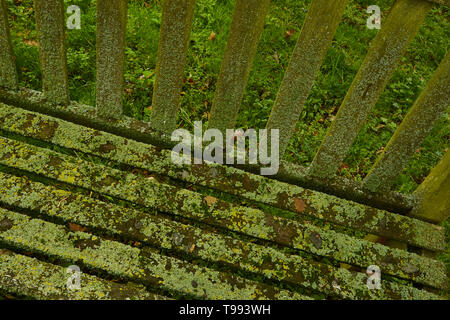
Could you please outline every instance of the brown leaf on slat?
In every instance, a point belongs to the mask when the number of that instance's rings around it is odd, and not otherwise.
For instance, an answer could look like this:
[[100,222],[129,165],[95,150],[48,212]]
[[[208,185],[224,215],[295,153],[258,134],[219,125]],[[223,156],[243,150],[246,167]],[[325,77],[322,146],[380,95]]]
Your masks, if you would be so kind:
[[304,200],[296,198],[294,198],[295,208],[296,206],[296,211],[300,213],[304,211],[306,207],[306,204]]
[[208,39],[210,41],[215,41],[216,37],[216,36],[215,32],[211,32],[211,33]]
[[82,232],[86,231],[88,229],[77,224],[71,223],[69,223],[69,228],[71,231]]

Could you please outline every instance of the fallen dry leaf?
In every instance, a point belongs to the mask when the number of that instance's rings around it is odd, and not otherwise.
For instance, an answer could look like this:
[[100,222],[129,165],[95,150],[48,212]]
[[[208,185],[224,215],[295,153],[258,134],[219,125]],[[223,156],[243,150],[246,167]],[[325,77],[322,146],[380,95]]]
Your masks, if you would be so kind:
[[285,34],[287,39],[291,39],[290,38],[293,34],[294,36],[295,30],[291,29],[285,32],[287,33]]
[[384,151],[384,147],[382,147],[376,151],[377,156],[379,154],[380,154]]
[[215,41],[216,37],[216,36],[215,32],[211,32],[210,36],[208,38],[209,41]]
[[69,223],[69,228],[71,231],[82,232],[86,231],[88,229],[77,224],[71,223]]
[[212,204],[216,203],[217,199],[214,197],[210,196],[206,196],[204,199],[208,205],[212,205]]
[[38,47],[38,42],[34,40],[24,40],[23,43],[25,43],[27,45],[36,47],[37,45]]
[[306,207],[306,204],[304,200],[296,198],[294,198],[295,208],[296,206],[296,211],[300,213],[304,211]]
[[349,168],[349,166],[347,164],[343,163],[342,163],[338,170],[341,171],[341,170]]

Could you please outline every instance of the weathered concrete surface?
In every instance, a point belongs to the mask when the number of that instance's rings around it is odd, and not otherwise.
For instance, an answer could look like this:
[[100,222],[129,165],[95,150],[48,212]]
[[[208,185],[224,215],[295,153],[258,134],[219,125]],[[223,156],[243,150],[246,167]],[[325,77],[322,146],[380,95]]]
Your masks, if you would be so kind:
[[6,106],[0,103],[0,129],[31,137],[42,139],[57,145],[97,155],[136,167],[141,168],[177,179],[222,191],[247,199],[271,205],[278,208],[296,213],[299,220],[305,215],[402,241],[406,242],[412,245],[433,250],[442,250],[445,246],[444,232],[442,228],[424,222],[341,199],[337,197],[280,182],[225,166],[205,164],[199,165],[175,165],[171,159],[171,152],[138,142],[80,126],[53,118]]
[[8,250],[0,249],[0,289],[12,294],[40,300],[137,300],[165,300],[168,298],[145,291],[145,286],[133,284],[121,284],[109,281],[81,272],[80,277],[80,290],[71,290],[67,288],[67,281],[70,275],[66,272],[66,268],[40,261],[36,259],[14,253]]
[[101,230],[109,234],[179,252],[186,253],[213,263],[218,262],[261,275],[269,279],[284,281],[333,296],[349,299],[417,299],[423,294],[413,288],[400,285],[384,280],[382,290],[369,290],[366,285],[367,276],[363,273],[354,272],[315,262],[300,256],[287,254],[274,248],[243,241],[173,221],[157,214],[153,215],[146,213],[93,199],[85,196],[27,180],[28,179],[0,173],[0,190],[6,190],[0,194],[0,202],[9,206],[31,211],[69,223],[74,223],[92,230]]
[[106,167],[44,149],[0,137],[0,164],[27,171],[125,200],[150,208],[192,219],[262,239],[271,241],[300,250],[335,259],[341,262],[364,267],[375,264],[383,268],[385,273],[411,280],[424,284],[437,287],[445,286],[446,277],[445,266],[440,262],[397,249],[392,249],[332,231],[275,216],[254,208],[244,207],[165,184],[133,174]]

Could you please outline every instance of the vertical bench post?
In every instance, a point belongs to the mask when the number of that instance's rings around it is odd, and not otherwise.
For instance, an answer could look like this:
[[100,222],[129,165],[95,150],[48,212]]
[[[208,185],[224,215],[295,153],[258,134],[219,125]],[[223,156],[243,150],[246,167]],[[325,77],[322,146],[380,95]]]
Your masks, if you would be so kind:
[[209,128],[220,129],[223,133],[227,129],[234,127],[234,123],[241,104],[248,78],[256,51],[259,39],[264,25],[266,14],[270,4],[270,0],[237,0],[233,16],[232,24],[215,94],[209,122]]
[[122,115],[124,75],[125,51],[126,18],[127,14],[127,0],[97,0],[97,72],[96,95],[96,104],[97,112],[100,116],[108,118],[120,118]]
[[304,104],[313,85],[316,74],[320,67],[340,21],[348,0],[338,0],[334,1],[324,0],[313,0],[310,7],[288,68],[282,83],[276,100],[266,127],[269,130],[274,129],[278,129],[280,138],[279,151],[280,157],[282,157],[293,133],[300,114],[301,114]]
[[314,159],[309,168],[309,175],[323,178],[333,176],[341,164],[363,125],[363,124],[398,64],[408,45],[420,27],[432,5],[430,2],[419,0],[398,0],[394,5],[388,17],[370,46],[369,51],[350,88],[341,106],[335,119],[332,123]]
[[10,36],[8,20],[7,9],[4,0],[0,0],[0,86],[12,89],[16,89],[18,86],[18,77]]
[[389,189],[415,152],[420,146],[437,121],[445,112],[450,103],[450,51],[449,51],[435,72],[425,88],[392,137],[381,155],[377,160],[373,167],[364,180],[364,184],[365,188],[371,191],[381,191]]
[[65,38],[64,7],[63,0],[35,0],[35,9],[37,29],[39,43],[40,61],[42,74],[43,92],[46,99],[53,103],[65,105],[69,103],[69,96],[67,70],[66,51]]
[[195,0],[172,0],[163,2],[163,12],[159,38],[158,59],[156,73],[156,78],[153,95],[152,102],[151,126],[156,130],[170,134],[176,127],[178,113],[180,105],[182,84],[193,18],[195,5]]

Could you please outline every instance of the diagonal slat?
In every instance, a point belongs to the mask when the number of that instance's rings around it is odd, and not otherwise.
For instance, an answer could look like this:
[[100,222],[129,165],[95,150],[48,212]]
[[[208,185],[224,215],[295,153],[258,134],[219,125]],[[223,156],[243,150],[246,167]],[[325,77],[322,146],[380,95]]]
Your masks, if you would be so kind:
[[[445,249],[444,232],[436,226],[407,217],[344,200],[334,196],[276,181],[225,166],[204,164],[193,166],[178,166],[171,161],[171,152],[167,150],[160,150],[151,145],[141,143],[96,130],[79,126],[65,121],[0,104],[0,129],[27,137],[37,138],[59,146],[98,156],[180,180],[214,189],[250,200],[266,204],[296,213],[293,219],[301,220],[308,216],[405,242],[415,246],[440,251]],[[428,237],[421,237],[424,232]]]
[[20,142],[0,137],[0,164],[13,168],[45,176],[51,179],[70,184],[153,209],[190,219],[276,243],[320,256],[335,259],[341,262],[366,268],[372,264],[383,266],[383,273],[389,274],[434,287],[442,288],[446,282],[445,267],[441,262],[422,257],[402,250],[389,248],[340,233],[320,228],[308,223],[301,223],[267,213],[261,210],[243,206],[217,199],[213,201],[201,194],[126,172],[96,164],[52,151]]
[[327,0],[313,0],[304,23],[301,33],[282,83],[272,111],[266,127],[268,130],[275,129],[279,129],[279,151],[280,157],[282,157],[293,133],[300,114],[309,93],[314,82],[315,76],[318,71],[340,21],[348,0],[331,1]]
[[417,203],[410,215],[416,217],[437,223],[441,223],[450,217],[450,151],[447,152],[435,168],[433,168],[425,180],[418,188],[413,195],[416,197]]
[[152,111],[150,124],[153,129],[169,134],[176,129],[177,117],[180,106],[182,82],[184,73],[190,35],[194,13],[195,4],[195,0],[174,0],[170,1],[164,1],[162,19],[159,38],[158,57],[158,61],[156,71],[156,77],[152,101]]
[[209,122],[209,128],[220,129],[223,133],[227,129],[233,128],[242,100],[250,71],[257,48],[258,42],[264,25],[266,14],[269,8],[270,0],[237,0],[233,16],[232,24],[215,94]]
[[435,124],[445,112],[450,103],[450,52],[448,52],[423,91],[414,104],[378,159],[364,180],[364,187],[372,191],[377,191],[388,190],[395,181],[397,177],[426,137]]
[[35,0],[35,12],[39,45],[40,59],[42,78],[42,83],[44,95],[47,99],[55,103],[65,105],[69,103],[68,77],[66,55],[65,32],[64,7],[63,0]]
[[399,0],[394,5],[388,17],[370,46],[368,53],[348,92],[317,153],[309,168],[309,175],[324,178],[334,176],[358,134],[363,124],[398,64],[408,45],[420,27],[432,5],[428,2],[420,0]]
[[97,72],[96,95],[96,103],[97,113],[103,117],[112,118],[120,118],[122,114],[123,97],[122,96],[124,79],[125,41],[127,10],[127,0],[97,0]]
[[18,78],[14,55],[11,43],[8,20],[7,13],[7,9],[4,0],[0,0],[0,86],[12,89],[16,89],[18,86]]

